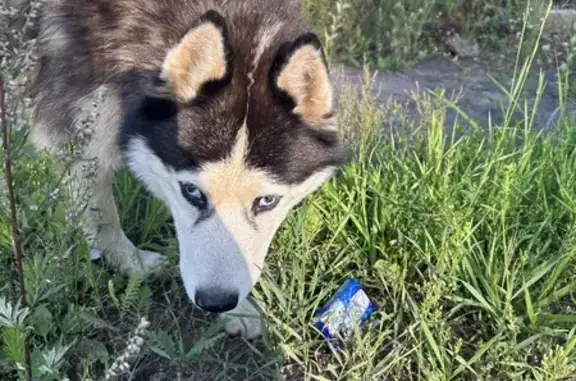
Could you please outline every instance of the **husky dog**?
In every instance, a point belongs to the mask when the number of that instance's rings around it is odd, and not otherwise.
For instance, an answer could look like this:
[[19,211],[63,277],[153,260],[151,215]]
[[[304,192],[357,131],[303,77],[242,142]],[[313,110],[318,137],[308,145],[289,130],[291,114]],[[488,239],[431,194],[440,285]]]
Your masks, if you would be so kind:
[[187,295],[200,309],[216,313],[249,315],[231,318],[226,325],[227,332],[253,338],[261,333],[260,319],[247,297],[259,278],[270,243],[280,225],[293,207],[324,184],[344,163],[344,150],[336,121],[332,87],[322,46],[296,0],[45,0],[38,39],[39,63],[34,85],[35,116],[30,138],[38,149],[56,150],[70,139],[81,110],[96,92],[106,88],[85,158],[97,160],[97,174],[87,183],[86,172],[77,166],[72,172],[77,189],[89,184],[91,196],[83,216],[90,244],[110,262],[129,273],[147,273],[163,262],[160,254],[137,249],[122,231],[112,192],[113,175],[120,164],[124,164],[170,209],[176,228],[180,254],[180,270]]

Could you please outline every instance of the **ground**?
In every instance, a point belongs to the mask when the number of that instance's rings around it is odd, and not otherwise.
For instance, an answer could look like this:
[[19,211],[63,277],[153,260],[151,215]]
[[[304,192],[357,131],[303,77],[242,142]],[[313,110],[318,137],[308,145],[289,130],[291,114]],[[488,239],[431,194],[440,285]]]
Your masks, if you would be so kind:
[[[508,1],[472,1],[461,10],[452,2],[399,1],[390,12],[388,1],[306,1],[322,32],[331,54],[341,107],[340,122],[353,154],[350,162],[333,181],[295,210],[275,238],[263,277],[253,295],[265,316],[266,336],[255,342],[225,336],[213,316],[196,311],[186,297],[178,277],[176,244],[168,212],[123,170],[115,183],[119,208],[128,236],[142,248],[167,253],[171,267],[151,279],[127,278],[91,259],[61,180],[62,165],[31,151],[24,141],[28,125],[26,109],[9,110],[19,226],[22,238],[28,311],[12,306],[12,246],[5,181],[0,180],[0,305],[0,379],[26,379],[17,363],[24,364],[24,338],[31,346],[33,369],[36,380],[100,380],[130,343],[131,356],[119,379],[151,380],[576,380],[576,125],[571,84],[570,38],[561,54],[549,56],[556,48],[554,37],[545,36],[537,42],[538,25],[524,31],[525,45],[518,40],[520,2]],[[343,280],[357,278],[378,309],[359,333],[338,352],[328,347],[311,325],[312,316]],[[434,16],[440,9],[467,38],[473,37],[480,47],[481,57],[457,59],[444,53],[440,43],[420,54],[429,41],[427,24],[440,25],[447,19]],[[16,78],[24,58],[3,65],[4,75]],[[368,16],[376,19],[356,29],[351,27]],[[502,20],[511,17],[510,30],[501,31]],[[151,325],[135,330],[143,316]],[[362,52],[368,56],[368,68],[361,67]],[[460,99],[452,102],[452,93],[462,91]],[[524,47],[517,61],[514,48]],[[521,69],[533,57],[532,66]],[[402,19],[388,19],[390,13]]]

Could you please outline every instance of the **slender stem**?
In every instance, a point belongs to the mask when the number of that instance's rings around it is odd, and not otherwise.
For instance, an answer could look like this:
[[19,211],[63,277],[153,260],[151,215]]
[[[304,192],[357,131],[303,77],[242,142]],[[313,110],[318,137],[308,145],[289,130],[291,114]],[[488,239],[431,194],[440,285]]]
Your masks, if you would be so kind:
[[[0,74],[0,125],[3,136],[3,146],[5,158],[5,174],[9,200],[10,220],[12,232],[14,259],[16,270],[18,287],[23,306],[27,306],[22,259],[22,251],[17,219],[17,212],[13,186],[12,167],[12,161],[10,143],[10,134],[6,114],[4,81]],[[32,371],[30,353],[26,338],[24,344],[24,351],[26,379],[32,381]]]

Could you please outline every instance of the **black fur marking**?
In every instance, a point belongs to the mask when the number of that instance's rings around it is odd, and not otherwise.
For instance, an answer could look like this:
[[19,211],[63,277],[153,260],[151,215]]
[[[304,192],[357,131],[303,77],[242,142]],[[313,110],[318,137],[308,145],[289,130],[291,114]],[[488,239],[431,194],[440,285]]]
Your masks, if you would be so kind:
[[178,107],[177,103],[169,99],[159,98],[145,97],[142,103],[142,112],[145,118],[153,122],[157,122],[166,120],[174,118],[178,112]]
[[215,211],[214,208],[210,208],[202,210],[199,216],[195,222],[194,225],[197,225],[213,216]]
[[[178,140],[178,126],[177,119],[175,114],[171,114],[172,108],[166,104],[161,104],[165,100],[146,98],[138,106],[129,108],[125,115],[121,128],[119,139],[120,147],[125,156],[132,140],[137,137],[142,138],[147,146],[167,165],[176,169],[192,169],[197,168],[198,164],[191,152],[180,147]],[[155,103],[162,107],[156,108],[152,107]],[[157,119],[151,120],[150,115]]]
[[343,148],[336,131],[313,128],[304,123],[294,114],[276,107],[268,112],[275,114],[271,119],[270,124],[265,124],[259,120],[258,115],[250,115],[248,121],[250,144],[250,148],[247,158],[248,164],[253,167],[266,169],[274,175],[279,181],[289,184],[296,184],[301,182],[317,171],[329,166],[340,166],[344,161]]
[[209,22],[216,26],[220,30],[223,35],[225,40],[228,40],[228,35],[226,22],[223,16],[217,11],[213,9],[210,9],[200,16],[196,22],[192,25],[190,29],[194,28]]
[[276,56],[271,66],[268,82],[273,94],[278,102],[287,110],[291,111],[296,107],[296,103],[288,93],[278,87],[276,82],[277,82],[278,77],[288,61],[290,53],[291,45],[290,43],[285,43],[280,47]]

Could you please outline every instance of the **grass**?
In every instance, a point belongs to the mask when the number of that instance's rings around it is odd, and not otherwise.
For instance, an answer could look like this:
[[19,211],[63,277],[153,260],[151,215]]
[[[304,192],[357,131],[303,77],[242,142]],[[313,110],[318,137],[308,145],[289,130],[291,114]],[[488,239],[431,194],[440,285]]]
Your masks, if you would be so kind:
[[[376,69],[402,69],[426,56],[449,53],[444,34],[450,31],[457,33],[474,45],[478,46],[483,60],[490,58],[496,62],[509,62],[509,57],[514,56],[517,36],[521,32],[526,21],[525,35],[537,32],[540,22],[540,18],[549,1],[541,0],[407,0],[397,1],[375,0],[303,0],[322,38],[329,55],[335,59],[351,65],[360,66],[367,60]],[[527,8],[529,17],[524,19]]]
[[[446,132],[444,117],[451,100],[435,93],[414,96],[422,116],[416,125],[411,125],[401,104],[377,104],[368,97],[369,75],[360,94],[347,86],[341,95],[340,125],[345,126],[353,156],[351,162],[330,183],[292,212],[274,240],[263,277],[253,294],[264,314],[268,334],[255,343],[225,336],[212,316],[196,311],[186,297],[178,275],[176,242],[169,213],[123,170],[118,174],[115,191],[126,234],[141,248],[166,252],[172,266],[153,279],[127,278],[91,260],[80,230],[81,221],[66,213],[69,202],[62,179],[63,168],[47,156],[34,154],[25,142],[28,122],[25,112],[11,114],[15,183],[21,234],[23,238],[27,307],[13,305],[11,243],[4,183],[0,183],[0,380],[25,379],[22,370],[24,337],[30,342],[36,380],[98,380],[120,357],[130,337],[139,349],[123,379],[244,380],[274,380],[283,375],[289,380],[567,380],[576,378],[576,121],[563,116],[555,127],[543,132],[532,127],[532,112],[518,99],[528,67],[519,66],[509,94],[526,118],[513,126],[507,118],[500,126],[464,126],[458,121]],[[358,278],[378,308],[362,331],[337,352],[323,342],[311,323],[311,317],[340,283],[351,277]],[[388,140],[376,138],[391,113],[400,121]],[[559,83],[561,95],[571,81],[567,71]],[[144,316],[152,325],[134,332]]]

